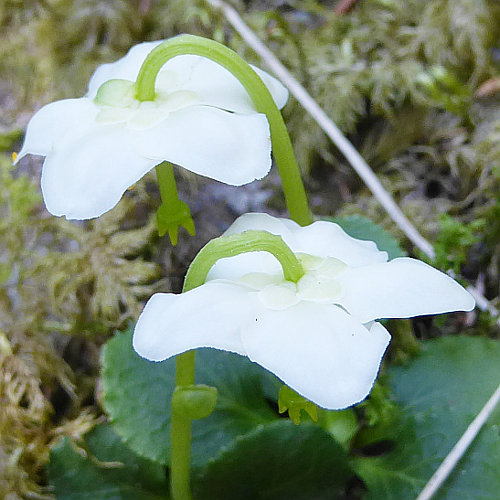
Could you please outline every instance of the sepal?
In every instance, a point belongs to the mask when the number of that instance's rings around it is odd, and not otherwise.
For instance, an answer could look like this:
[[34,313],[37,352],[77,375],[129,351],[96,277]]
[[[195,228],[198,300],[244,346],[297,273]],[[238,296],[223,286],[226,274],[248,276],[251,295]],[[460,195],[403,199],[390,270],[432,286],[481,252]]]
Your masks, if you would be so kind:
[[160,237],[168,233],[171,243],[175,246],[178,241],[178,230],[180,226],[183,226],[191,236],[195,236],[195,229],[194,222],[191,216],[189,206],[184,202],[180,200],[176,200],[175,202],[163,203],[160,206],[157,211],[157,218],[158,230]]
[[301,418],[301,410],[303,410],[310,416],[312,420],[316,422],[318,418],[317,406],[313,403],[297,393],[287,386],[283,385],[279,392],[278,403],[279,409],[279,413],[283,413],[288,410],[289,417],[295,425],[299,425]]

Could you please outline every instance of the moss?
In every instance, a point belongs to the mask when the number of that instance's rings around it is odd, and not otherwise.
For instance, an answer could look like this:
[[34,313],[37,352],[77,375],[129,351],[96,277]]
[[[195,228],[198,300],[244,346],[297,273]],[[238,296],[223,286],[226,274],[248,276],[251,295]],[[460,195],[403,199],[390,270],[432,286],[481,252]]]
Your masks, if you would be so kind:
[[[0,497],[19,498],[43,492],[42,468],[48,458],[49,445],[59,434],[71,432],[75,438],[88,431],[94,422],[97,409],[93,394],[98,372],[98,345],[117,327],[138,315],[142,300],[153,293],[159,274],[159,265],[144,260],[141,252],[151,241],[155,228],[153,223],[147,220],[141,226],[136,219],[132,224],[126,220],[140,198],[139,193],[132,193],[109,215],[86,225],[79,225],[55,218],[47,218],[40,205],[41,199],[38,187],[25,175],[14,172],[8,154],[0,157],[0,252],[2,257],[0,271],[3,286],[0,290],[0,397],[3,401],[0,422]],[[70,335],[89,335],[89,340],[83,343],[72,341]]]

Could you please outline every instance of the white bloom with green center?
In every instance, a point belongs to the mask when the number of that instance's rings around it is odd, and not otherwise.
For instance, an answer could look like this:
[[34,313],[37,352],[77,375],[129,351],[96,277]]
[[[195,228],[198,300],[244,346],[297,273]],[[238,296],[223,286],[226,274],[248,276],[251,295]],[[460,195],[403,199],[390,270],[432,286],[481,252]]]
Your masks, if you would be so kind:
[[247,230],[263,230],[280,236],[297,256],[305,272],[297,283],[285,281],[279,262],[268,252],[246,253],[219,260],[212,268],[204,285],[182,294],[156,294],[148,302],[136,325],[133,341],[135,351],[149,360],[160,361],[194,348],[209,347],[231,351],[246,356],[275,374],[286,384],[303,396],[324,408],[341,409],[362,401],[371,390],[390,337],[384,326],[375,320],[385,318],[407,318],[413,316],[472,310],[475,304],[471,295],[449,276],[420,261],[410,258],[398,258],[388,262],[387,253],[378,250],[375,243],[351,238],[336,224],[321,220],[303,228],[288,219],[278,219],[265,214],[247,214],[242,216],[226,231],[226,235],[242,233]]
[[[125,191],[159,163],[169,161],[195,173],[235,186],[242,185],[264,177],[271,167],[271,144],[269,126],[265,115],[258,113],[243,86],[229,71],[211,60],[193,55],[180,55],[168,61],[157,76],[155,101],[139,102],[135,97],[135,81],[146,56],[163,41],[141,43],[131,48],[126,56],[114,63],[101,65],[91,78],[87,95],[83,98],[62,100],[46,105],[35,114],[28,125],[24,144],[17,161],[27,154],[45,155],[41,183],[45,203],[50,213],[70,219],[86,219],[100,216],[115,206]],[[254,68],[270,91],[278,107],[284,107],[289,93],[277,80],[261,70]]]

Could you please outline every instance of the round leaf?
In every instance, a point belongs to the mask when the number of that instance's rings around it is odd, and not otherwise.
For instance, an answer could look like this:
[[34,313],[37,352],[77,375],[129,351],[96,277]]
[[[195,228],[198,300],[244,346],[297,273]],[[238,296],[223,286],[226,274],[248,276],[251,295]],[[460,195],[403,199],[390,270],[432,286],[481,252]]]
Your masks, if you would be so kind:
[[[489,398],[500,382],[500,342],[483,338],[461,336],[457,337],[445,337],[425,342],[421,355],[406,366],[389,367],[390,384],[402,413],[391,428],[391,438],[396,446],[391,452],[379,457],[357,459],[355,468],[368,487],[370,500],[396,500],[416,497],[445,457]],[[441,500],[496,499],[500,490],[500,436],[498,429],[500,422],[500,408],[497,408],[450,477],[435,497]]]
[[241,500],[253,500],[257,499],[280,500],[287,498],[295,500],[324,500],[338,498],[347,480],[352,474],[344,451],[326,432],[314,424],[306,423],[296,426],[289,420],[282,420],[259,428],[235,441],[204,469],[194,484],[195,497],[201,500],[218,500],[222,499]]
[[350,236],[357,239],[374,241],[379,249],[388,253],[390,260],[399,257],[403,257],[407,255],[401,248],[397,239],[381,227],[365,217],[357,215],[351,215],[353,216],[338,217],[327,219],[338,224]]
[[165,472],[163,467],[135,455],[112,430],[108,425],[96,427],[86,438],[85,450],[72,444],[69,438],[65,437],[56,444],[51,451],[48,473],[51,486],[57,500],[116,500],[166,500],[168,489]]
[[[175,360],[171,359],[160,363],[150,362],[138,356],[132,348],[130,333],[116,335],[106,344],[103,355],[103,383],[104,405],[110,416],[115,429],[133,450],[140,455],[168,465],[170,449],[170,414],[175,375]],[[252,430],[258,426],[275,420],[279,417],[269,404],[269,396],[276,401],[280,383],[276,378],[246,358],[230,353],[209,349],[199,349],[196,354],[196,383],[216,387],[218,394],[215,411],[207,418],[193,422],[192,464],[195,468],[201,466],[235,438]]]

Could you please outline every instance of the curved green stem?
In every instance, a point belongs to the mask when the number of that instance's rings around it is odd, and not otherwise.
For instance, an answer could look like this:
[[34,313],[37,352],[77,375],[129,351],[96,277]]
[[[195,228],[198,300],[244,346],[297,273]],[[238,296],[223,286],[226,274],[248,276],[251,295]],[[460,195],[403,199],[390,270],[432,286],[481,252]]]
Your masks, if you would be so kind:
[[308,205],[307,198],[289,136],[281,114],[274,101],[268,89],[257,74],[240,56],[230,49],[212,40],[190,35],[181,35],[166,41],[151,51],[141,67],[136,84],[136,96],[139,101],[155,100],[155,81],[158,73],[164,64],[175,56],[189,54],[202,56],[211,59],[227,69],[236,77],[245,88],[252,100],[257,111],[266,114],[270,127],[273,152],[281,179],[286,202],[291,218],[301,225],[308,225],[313,221]]
[[185,278],[183,291],[188,291],[204,283],[208,273],[215,263],[222,258],[230,257],[249,252],[264,251],[271,253],[280,262],[286,280],[296,282],[304,275],[303,267],[291,249],[286,245],[281,237],[265,231],[249,230],[242,233],[219,237],[212,240],[202,248],[190,265]]
[[[222,236],[210,241],[197,255],[191,264],[185,278],[183,292],[186,292],[204,284],[208,273],[211,268],[219,259],[255,251],[266,251],[275,256],[282,266],[285,279],[296,282],[303,276],[304,272],[302,266],[296,256],[284,242],[281,237],[264,231],[252,231],[226,236]],[[191,439],[191,419],[181,412],[177,412],[173,404],[171,419],[171,491],[173,500],[190,500],[190,461]],[[188,386],[195,383],[195,351],[189,351],[176,357],[176,386]]]

